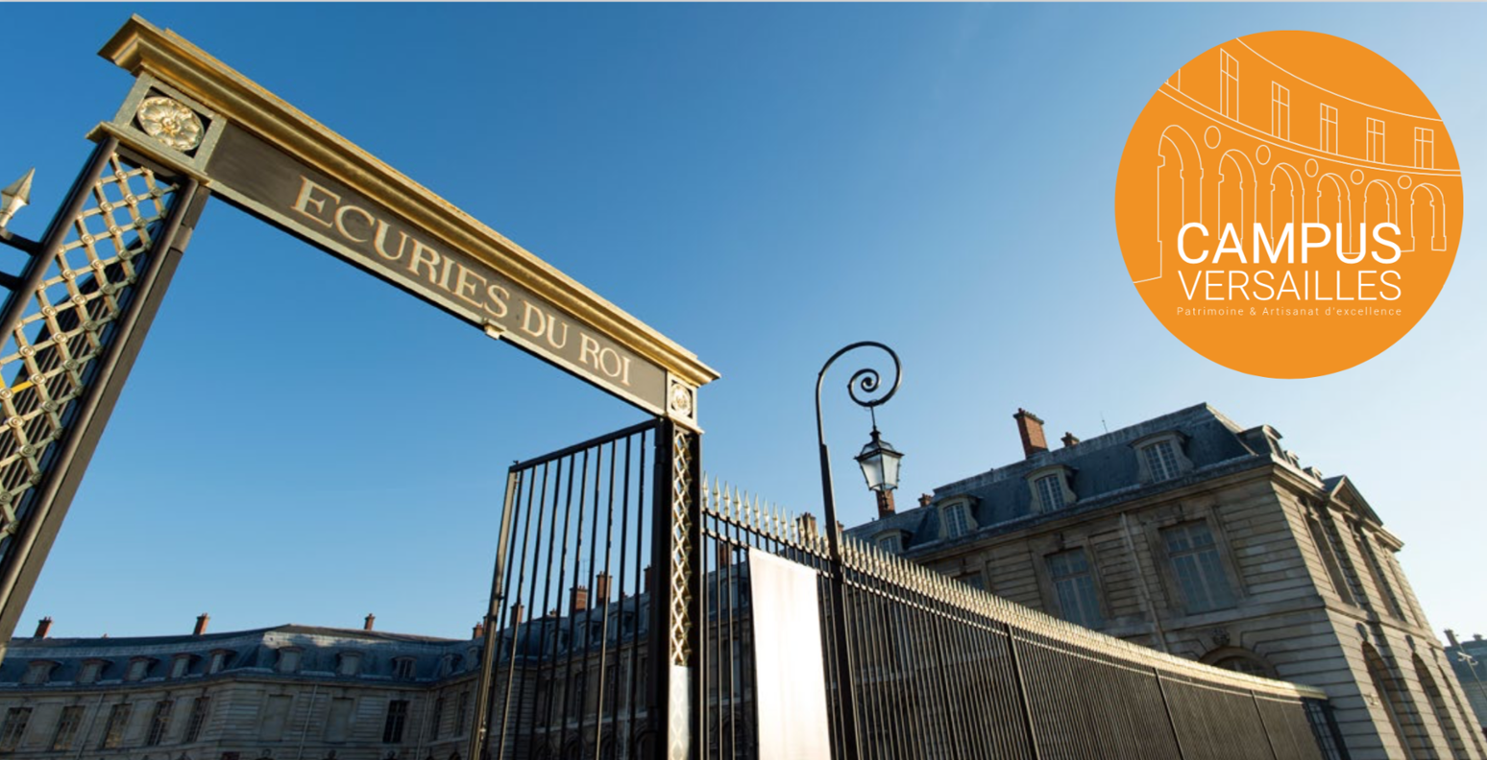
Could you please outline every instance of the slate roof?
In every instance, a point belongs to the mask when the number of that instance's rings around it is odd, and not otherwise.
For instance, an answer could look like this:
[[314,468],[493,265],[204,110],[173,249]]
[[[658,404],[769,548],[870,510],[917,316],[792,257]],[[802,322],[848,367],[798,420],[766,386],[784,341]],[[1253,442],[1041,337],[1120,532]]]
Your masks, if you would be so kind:
[[[1204,402],[1068,446],[1040,452],[1032,456],[934,489],[931,506],[913,508],[848,529],[848,534],[869,543],[888,531],[900,531],[905,554],[976,541],[990,535],[1109,506],[1153,493],[1264,464],[1278,463],[1323,487],[1321,472],[1301,467],[1295,456],[1278,447],[1279,433],[1265,425],[1246,430]],[[1185,437],[1184,451],[1194,469],[1180,477],[1158,483],[1141,484],[1137,449],[1132,444],[1152,436],[1175,431]],[[1069,483],[1077,498],[1071,506],[1045,513],[1034,513],[1032,493],[1026,478],[1030,473],[1054,465],[1068,466],[1073,474]],[[939,505],[954,497],[972,495],[976,530],[952,540],[941,539]],[[1328,478],[1334,487],[1345,478]]]

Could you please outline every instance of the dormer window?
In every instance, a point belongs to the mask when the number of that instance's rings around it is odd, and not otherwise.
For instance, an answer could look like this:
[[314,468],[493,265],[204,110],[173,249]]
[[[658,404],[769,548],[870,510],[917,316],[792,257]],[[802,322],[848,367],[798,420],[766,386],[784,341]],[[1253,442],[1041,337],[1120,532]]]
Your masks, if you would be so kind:
[[895,530],[882,533],[875,537],[875,542],[878,548],[884,552],[897,555],[902,554],[904,550],[903,535],[902,531]]
[[1138,440],[1131,444],[1137,454],[1140,482],[1149,484],[1175,479],[1191,470],[1193,465],[1183,452],[1183,435],[1176,431],[1168,431]]
[[278,656],[276,664],[276,670],[281,673],[293,673],[299,670],[303,650],[298,647],[285,647],[278,650]]
[[83,662],[76,680],[80,684],[90,684],[95,683],[99,680],[104,669],[108,664],[106,660],[91,659]]
[[224,670],[231,662],[233,652],[229,650],[219,650],[212,651],[207,672],[210,674],[215,674]]
[[21,682],[27,685],[41,685],[50,682],[52,671],[57,667],[58,663],[47,660],[35,660],[30,662]]
[[177,679],[185,677],[188,673],[192,663],[196,660],[196,656],[191,654],[177,654],[173,660],[170,675],[170,679]]
[[152,658],[144,657],[135,657],[130,660],[125,676],[125,681],[139,681],[145,678],[156,661]]
[[1032,512],[1041,513],[1057,510],[1075,502],[1076,498],[1069,484],[1071,469],[1062,465],[1042,468],[1031,473],[1027,476],[1032,492]]
[[337,674],[343,676],[355,676],[360,672],[362,657],[361,652],[342,652],[337,655]]
[[972,509],[972,497],[958,497],[944,501],[939,505],[941,525],[941,536],[945,539],[953,539],[970,533],[977,527]]
[[412,680],[414,677],[414,668],[415,660],[411,657],[401,657],[393,659],[393,678],[397,680]]

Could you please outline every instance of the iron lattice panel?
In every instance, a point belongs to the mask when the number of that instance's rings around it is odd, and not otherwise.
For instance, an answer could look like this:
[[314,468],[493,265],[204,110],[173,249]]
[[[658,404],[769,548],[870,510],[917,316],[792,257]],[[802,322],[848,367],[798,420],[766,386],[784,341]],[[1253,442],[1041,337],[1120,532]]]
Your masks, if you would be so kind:
[[34,292],[14,295],[29,300],[17,324],[0,345],[0,406],[4,416],[0,437],[0,557],[10,550],[10,541],[29,510],[26,497],[41,481],[57,443],[65,433],[78,399],[95,379],[97,361],[113,337],[111,329],[132,299],[145,256],[151,252],[179,187],[146,167],[132,167],[115,151],[94,180],[83,208],[68,222],[65,240],[50,261],[40,285]]
[[691,624],[691,599],[689,584],[693,569],[689,549],[693,525],[693,512],[692,495],[693,489],[692,434],[678,426],[673,431],[671,493],[672,518],[671,527],[671,567],[670,656],[673,665],[684,666],[690,661],[691,647],[688,636]]

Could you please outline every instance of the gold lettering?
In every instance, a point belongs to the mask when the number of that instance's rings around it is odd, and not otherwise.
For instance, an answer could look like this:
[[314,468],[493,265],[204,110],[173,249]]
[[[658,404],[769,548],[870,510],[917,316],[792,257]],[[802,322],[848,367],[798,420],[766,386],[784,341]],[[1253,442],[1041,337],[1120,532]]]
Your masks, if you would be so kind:
[[[456,264],[459,273],[455,281],[454,293],[458,297],[473,305],[481,305],[479,301],[472,297],[476,294],[478,286],[486,286],[486,280],[479,275],[471,272],[461,265]],[[474,282],[470,278],[479,282]]]
[[[556,349],[562,349],[566,344],[569,326],[565,321],[561,321],[558,317],[554,316],[548,320],[547,329],[547,342]],[[562,341],[557,340],[555,333],[555,328],[560,325],[562,328]]]
[[365,220],[369,229],[378,222],[372,215],[359,207],[347,205],[339,207],[334,216],[335,227],[343,236],[354,242],[369,242],[371,238],[361,238],[357,237],[347,230],[344,222],[345,216],[349,213],[354,213],[361,216]]
[[444,258],[440,276],[438,283],[439,287],[447,291],[451,290],[449,282],[449,278],[454,261],[452,257],[446,255]]
[[[618,377],[621,370],[621,362],[617,352],[610,348],[606,347],[600,351],[599,355],[600,365],[600,369],[611,378]],[[611,358],[614,364],[614,370],[609,368]]]
[[438,252],[413,238],[413,247],[408,266],[409,272],[417,276],[420,263],[427,267],[429,282],[437,283],[436,267],[439,265],[441,257]]
[[630,374],[631,358],[629,357],[623,357],[623,369],[620,379],[623,385],[628,386],[630,385],[629,372]]
[[580,363],[586,363],[596,368],[598,367],[598,358],[597,353],[600,348],[599,343],[586,333],[580,332]]
[[[326,198],[334,199],[337,205],[340,201],[340,197],[301,175],[302,184],[296,200],[292,208],[319,224],[328,228],[332,226],[330,222],[326,221],[320,216],[324,214],[324,206]],[[327,197],[319,198],[312,197],[316,190]],[[310,211],[308,207],[314,205],[314,214]]]
[[[523,331],[534,337],[539,337],[543,334],[546,324],[546,318],[542,311],[529,302],[523,301],[523,317],[521,327]],[[536,326],[534,330],[532,324],[532,318],[536,316]]]
[[507,316],[508,312],[508,307],[506,302],[510,299],[510,295],[507,290],[498,285],[491,285],[487,287],[487,295],[490,301],[495,304],[496,309],[492,309],[489,305],[484,306],[485,310],[495,318],[503,318]]
[[406,233],[399,231],[400,240],[396,255],[389,255],[385,249],[384,245],[389,225],[384,221],[378,220],[374,243],[374,246],[379,255],[386,259],[393,261],[399,260],[403,255],[405,246],[409,239]]

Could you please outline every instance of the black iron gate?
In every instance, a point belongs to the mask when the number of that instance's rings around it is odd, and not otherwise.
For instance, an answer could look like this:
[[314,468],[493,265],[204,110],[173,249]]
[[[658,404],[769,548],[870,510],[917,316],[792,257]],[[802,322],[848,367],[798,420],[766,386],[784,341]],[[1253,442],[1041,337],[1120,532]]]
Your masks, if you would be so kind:
[[677,521],[676,510],[691,504],[696,436],[657,419],[511,466],[486,627],[476,714],[483,717],[472,737],[471,757],[520,758],[653,758],[670,751],[671,737],[690,734],[685,713],[677,711],[677,696],[686,694],[688,626],[673,617],[690,600],[687,553],[690,520]]

